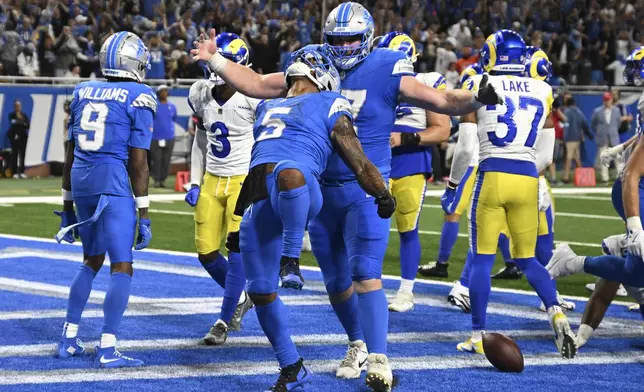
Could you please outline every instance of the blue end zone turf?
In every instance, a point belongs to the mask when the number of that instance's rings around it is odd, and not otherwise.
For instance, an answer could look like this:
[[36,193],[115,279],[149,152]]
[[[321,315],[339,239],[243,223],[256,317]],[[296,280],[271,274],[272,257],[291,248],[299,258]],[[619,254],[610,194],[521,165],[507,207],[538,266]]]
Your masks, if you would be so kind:
[[[141,391],[263,391],[278,375],[277,362],[252,310],[244,319],[242,331],[230,334],[224,347],[206,347],[199,341],[218,316],[223,292],[211,279],[192,255],[157,251],[135,252],[135,270],[129,307],[122,324],[118,344],[123,352],[145,361],[147,366],[136,369],[97,370],[92,367],[91,345],[99,338],[103,315],[101,305],[108,281],[108,266],[97,277],[79,331],[90,353],[82,357],[62,361],[51,357],[64,320],[68,287],[82,257],[80,247],[22,238],[0,236],[0,329],[1,392],[61,391]],[[416,307],[412,312],[390,315],[389,354],[398,384],[394,391],[466,390],[475,385],[477,391],[521,390],[540,391],[564,390],[603,391],[607,390],[640,391],[642,366],[636,362],[644,353],[633,346],[634,337],[641,337],[641,319],[638,313],[629,313],[624,306],[612,306],[601,328],[574,360],[563,361],[556,352],[546,315],[537,310],[539,299],[530,293],[494,291],[490,297],[489,329],[506,333],[520,346],[526,359],[526,370],[521,374],[503,374],[490,367],[484,357],[460,353],[455,350],[456,344],[470,334],[470,316],[448,306],[445,298],[451,287],[444,284],[420,281],[416,286]],[[305,391],[366,391],[363,380],[336,380],[334,372],[346,350],[346,337],[328,302],[319,271],[307,268],[304,272],[306,283],[304,291],[282,290],[280,294],[288,307],[292,334],[300,353],[315,374]],[[387,290],[397,289],[399,281],[385,278],[384,285]],[[572,324],[578,325],[581,313],[568,314]],[[577,301],[578,310],[585,302]]]

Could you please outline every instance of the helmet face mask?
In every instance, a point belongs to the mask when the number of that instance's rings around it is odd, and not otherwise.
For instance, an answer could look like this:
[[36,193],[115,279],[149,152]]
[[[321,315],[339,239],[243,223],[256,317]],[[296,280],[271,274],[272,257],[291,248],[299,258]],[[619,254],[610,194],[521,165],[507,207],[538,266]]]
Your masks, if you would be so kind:
[[309,45],[293,53],[289,61],[286,66],[285,77],[287,84],[290,88],[291,83],[290,79],[293,77],[305,77],[311,81],[320,91],[330,91],[339,92],[340,88],[340,77],[330,58],[321,51],[320,45]]
[[[329,16],[327,17],[324,29],[324,44],[326,52],[338,69],[347,70],[352,68],[360,63],[370,54],[373,42],[374,24],[371,14],[360,4],[351,2],[341,4],[330,12]],[[347,42],[354,42],[357,44],[346,45]]]

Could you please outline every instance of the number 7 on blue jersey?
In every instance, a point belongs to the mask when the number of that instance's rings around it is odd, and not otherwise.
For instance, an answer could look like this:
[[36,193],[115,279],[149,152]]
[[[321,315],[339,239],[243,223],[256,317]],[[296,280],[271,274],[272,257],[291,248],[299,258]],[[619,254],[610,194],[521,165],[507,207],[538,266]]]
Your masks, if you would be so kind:
[[[512,143],[516,137],[517,133],[517,125],[514,119],[516,112],[516,106],[514,102],[511,98],[506,96],[505,99],[506,112],[497,116],[497,121],[506,125],[508,129],[507,134],[503,137],[499,137],[495,131],[488,132],[488,137],[491,143],[499,147],[504,147]],[[525,147],[533,147],[536,141],[539,124],[543,116],[544,112],[543,104],[539,99],[527,96],[519,96],[519,110],[527,111],[529,106],[534,106],[536,109],[535,116],[532,122],[530,131],[525,143]],[[487,105],[486,110],[491,111],[496,109],[496,105]]]

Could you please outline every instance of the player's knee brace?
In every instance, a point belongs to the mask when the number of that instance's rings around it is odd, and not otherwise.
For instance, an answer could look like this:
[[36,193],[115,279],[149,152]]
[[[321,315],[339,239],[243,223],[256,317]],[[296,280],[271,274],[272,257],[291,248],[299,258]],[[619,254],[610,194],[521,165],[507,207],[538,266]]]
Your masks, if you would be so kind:
[[337,276],[325,282],[326,289],[328,294],[331,295],[341,294],[350,288],[352,284],[351,278],[347,275],[343,276]]
[[378,261],[371,258],[359,255],[357,255],[350,258],[349,262],[353,281],[363,281],[373,279],[381,279],[381,266]]
[[240,248],[239,231],[235,231],[237,232],[230,232],[227,237],[226,242],[226,247],[230,252],[241,253]]

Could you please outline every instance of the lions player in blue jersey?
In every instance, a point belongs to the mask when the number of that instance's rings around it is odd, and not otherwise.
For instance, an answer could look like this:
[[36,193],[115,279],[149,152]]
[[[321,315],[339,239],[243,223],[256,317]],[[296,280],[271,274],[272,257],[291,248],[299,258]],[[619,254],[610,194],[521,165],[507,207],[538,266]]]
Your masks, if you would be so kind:
[[104,303],[104,320],[100,342],[96,350],[96,366],[102,368],[142,366],[143,362],[123,355],[115,348],[117,332],[129,298],[132,275],[132,245],[137,225],[136,208],[139,214],[138,233],[135,249],[143,249],[148,246],[152,237],[148,215],[148,191],[149,173],[147,161],[147,151],[150,146],[157,99],[152,89],[143,83],[149,64],[149,52],[138,36],[128,32],[118,32],[107,38],[100,51],[100,64],[107,81],[92,81],[80,83],[74,90],[69,124],[69,141],[67,145],[63,179],[64,210],[56,213],[62,217],[61,229],[55,238],[73,243],[76,231],[82,240],[84,259],[71,285],[65,323],[57,352],[58,358],[67,358],[83,354],[85,350],[77,334],[81,315],[91,292],[93,280],[103,264],[107,252],[110,257],[111,276]]
[[[398,202],[395,218],[400,240],[400,259],[401,283],[396,295],[389,304],[389,310],[397,312],[405,312],[414,308],[413,288],[421,256],[421,248],[418,230],[418,223],[424,199],[427,179],[432,174],[432,164],[431,145],[440,143],[448,139],[451,125],[449,116],[432,112],[401,102],[398,106],[396,119],[390,141],[392,152],[390,183],[392,193]],[[414,63],[417,57],[415,43],[410,37],[402,32],[395,31],[387,34],[379,40],[378,47],[401,51]],[[439,72],[417,73],[416,78],[426,85],[442,90],[446,89],[445,79]]]
[[[338,93],[340,78],[330,59],[320,52],[318,45],[309,45],[294,53],[287,65],[285,76],[289,88],[287,98],[264,101],[258,106],[254,134],[256,142],[252,149],[250,171],[244,183],[236,209],[240,213],[244,211],[239,236],[239,247],[247,274],[249,295],[255,304],[259,323],[275,350],[281,369],[280,377],[268,391],[289,391],[309,380],[309,374],[290,337],[285,306],[277,295],[281,255],[288,257],[299,257],[306,224],[320,212],[322,201],[319,179],[334,151],[340,156],[354,174],[362,190],[372,198],[371,208],[385,221],[394,213],[396,203],[378,169],[365,156],[352,124],[351,104]],[[228,245],[234,242],[234,235],[229,235]]]
[[[367,384],[377,390],[389,390],[392,384],[391,370],[387,357],[388,304],[381,282],[382,264],[389,236],[389,223],[378,218],[372,208],[373,199],[365,196],[353,175],[339,155],[333,154],[322,177],[322,191],[325,201],[320,214],[308,225],[315,256],[321,268],[332,305],[351,342],[345,358],[337,372],[337,377],[358,378],[365,363],[366,345],[371,353],[368,360]],[[412,105],[439,113],[457,115],[470,112],[489,104],[503,104],[503,101],[485,77],[479,89],[473,92],[460,90],[442,91],[424,85],[414,78],[412,62],[402,52],[372,48],[374,25],[372,16],[361,4],[346,2],[333,9],[326,20],[324,31],[324,48],[340,71],[343,85],[342,94],[351,101],[356,131],[368,157],[388,180],[390,170],[391,150],[389,144],[399,98]],[[287,89],[282,73],[263,75],[233,63],[218,54],[214,39],[216,32],[212,29],[208,40],[203,35],[195,42],[196,48],[191,51],[195,59],[208,61],[209,67],[227,82],[246,95],[259,98],[273,98],[284,96]]]

